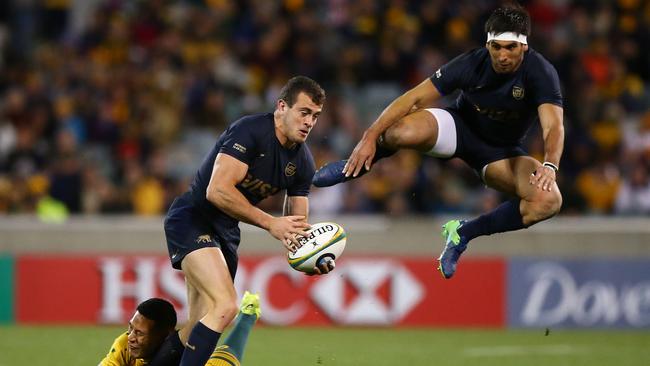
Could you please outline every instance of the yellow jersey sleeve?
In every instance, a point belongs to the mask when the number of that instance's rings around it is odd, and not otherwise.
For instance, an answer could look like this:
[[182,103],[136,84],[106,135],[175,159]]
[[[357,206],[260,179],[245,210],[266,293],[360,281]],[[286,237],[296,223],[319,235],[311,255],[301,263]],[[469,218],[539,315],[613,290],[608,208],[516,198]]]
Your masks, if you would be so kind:
[[142,359],[135,359],[131,357],[128,351],[128,334],[125,332],[115,339],[107,355],[101,361],[98,366],[142,366],[146,365]]

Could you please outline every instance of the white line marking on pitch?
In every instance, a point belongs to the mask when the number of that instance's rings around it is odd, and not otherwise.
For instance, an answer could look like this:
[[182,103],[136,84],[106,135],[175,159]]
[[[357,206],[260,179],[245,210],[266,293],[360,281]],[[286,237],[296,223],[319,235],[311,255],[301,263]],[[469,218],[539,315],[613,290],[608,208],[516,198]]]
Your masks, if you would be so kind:
[[482,347],[464,348],[463,355],[470,357],[484,357],[488,356],[498,357],[502,356],[525,355],[535,354],[552,355],[565,355],[575,353],[580,353],[585,351],[567,345],[545,345],[541,346],[504,346]]

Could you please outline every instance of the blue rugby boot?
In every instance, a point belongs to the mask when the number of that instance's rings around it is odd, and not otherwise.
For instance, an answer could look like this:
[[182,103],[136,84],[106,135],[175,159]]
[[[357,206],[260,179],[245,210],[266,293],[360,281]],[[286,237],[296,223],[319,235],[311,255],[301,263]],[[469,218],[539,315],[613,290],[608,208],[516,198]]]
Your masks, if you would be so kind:
[[439,263],[438,269],[444,278],[448,279],[452,277],[456,271],[457,263],[462,253],[466,250],[468,242],[458,234],[458,229],[464,224],[464,220],[451,220],[443,225],[442,235],[446,242],[445,247],[438,259]]
[[324,164],[319,170],[317,170],[312,180],[312,184],[317,187],[328,187],[354,179],[361,177],[368,171],[363,167],[357,177],[349,176],[347,178],[343,172],[347,159]]

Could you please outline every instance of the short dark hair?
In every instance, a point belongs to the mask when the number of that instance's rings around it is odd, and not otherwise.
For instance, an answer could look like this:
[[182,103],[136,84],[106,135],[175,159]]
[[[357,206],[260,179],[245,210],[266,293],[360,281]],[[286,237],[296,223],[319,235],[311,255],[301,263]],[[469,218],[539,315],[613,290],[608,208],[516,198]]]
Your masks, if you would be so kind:
[[177,316],[173,305],[169,301],[159,298],[151,298],[139,304],[136,309],[140,314],[148,319],[152,320],[157,331],[167,331],[172,330],[175,328],[177,321]]
[[498,34],[506,32],[513,32],[521,35],[530,36],[531,30],[531,22],[529,14],[522,6],[515,2],[512,2],[494,10],[488,19],[485,24],[485,32]]
[[279,99],[285,101],[291,108],[296,101],[297,97],[300,92],[306,93],[315,104],[323,106],[326,97],[323,89],[316,81],[304,76],[297,76],[290,79],[285,85],[280,92]]

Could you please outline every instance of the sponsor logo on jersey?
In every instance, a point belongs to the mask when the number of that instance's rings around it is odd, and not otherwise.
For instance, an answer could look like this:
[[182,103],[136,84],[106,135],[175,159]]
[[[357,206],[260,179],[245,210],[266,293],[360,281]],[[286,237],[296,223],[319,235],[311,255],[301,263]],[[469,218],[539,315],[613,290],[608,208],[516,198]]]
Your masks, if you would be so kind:
[[274,194],[278,192],[280,188],[272,186],[272,185],[263,181],[258,178],[254,178],[251,174],[247,174],[246,178],[239,184],[242,188],[255,195],[265,198]]
[[438,69],[435,73],[436,78],[441,78],[442,74],[441,73],[441,69]]
[[519,111],[513,110],[502,110],[491,108],[483,108],[475,104],[474,105],[474,109],[479,113],[493,120],[505,122],[510,121],[516,121],[521,119]]
[[246,153],[247,150],[246,147],[243,146],[237,143],[234,143],[233,148],[238,151],[242,153]]
[[212,240],[211,236],[208,234],[203,234],[205,235],[201,235],[196,238],[195,242],[199,244],[212,242]]
[[289,162],[285,168],[285,175],[288,176],[293,176],[296,172],[297,168],[296,165],[290,162]]
[[525,94],[525,89],[519,86],[513,86],[512,93],[513,98],[519,100],[523,99]]

